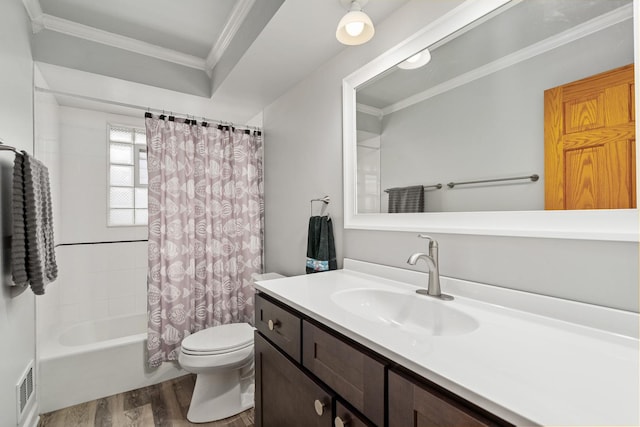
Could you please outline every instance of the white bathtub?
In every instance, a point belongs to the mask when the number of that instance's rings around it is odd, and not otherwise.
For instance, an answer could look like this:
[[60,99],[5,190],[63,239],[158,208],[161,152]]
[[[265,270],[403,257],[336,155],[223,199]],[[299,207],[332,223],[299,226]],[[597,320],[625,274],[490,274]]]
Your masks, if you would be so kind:
[[76,324],[68,328],[59,335],[58,342],[65,347],[74,347],[78,348],[83,346],[100,344],[106,346],[110,346],[112,340],[117,340],[121,342],[130,340],[135,341],[146,338],[139,335],[146,335],[146,329],[147,323],[145,314],[132,315],[110,318]]
[[99,320],[72,325],[55,336],[48,342],[43,344],[39,350],[39,402],[40,412],[44,413],[92,400],[157,383],[186,374],[176,363],[165,363],[157,369],[149,369],[146,362],[146,313]]

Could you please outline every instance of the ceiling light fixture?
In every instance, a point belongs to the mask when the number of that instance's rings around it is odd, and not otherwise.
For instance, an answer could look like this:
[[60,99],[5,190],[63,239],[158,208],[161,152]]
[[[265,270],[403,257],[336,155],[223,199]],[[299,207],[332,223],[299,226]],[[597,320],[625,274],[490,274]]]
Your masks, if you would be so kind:
[[430,53],[428,49],[424,49],[424,50],[410,57],[401,63],[397,64],[398,67],[402,69],[414,69],[419,68],[427,64],[431,59]]
[[339,42],[346,45],[359,45],[367,42],[373,37],[375,30],[372,22],[368,15],[362,11],[362,7],[366,4],[368,0],[355,0],[351,1],[341,0],[344,6],[350,4],[350,10],[339,22],[336,32],[336,37]]

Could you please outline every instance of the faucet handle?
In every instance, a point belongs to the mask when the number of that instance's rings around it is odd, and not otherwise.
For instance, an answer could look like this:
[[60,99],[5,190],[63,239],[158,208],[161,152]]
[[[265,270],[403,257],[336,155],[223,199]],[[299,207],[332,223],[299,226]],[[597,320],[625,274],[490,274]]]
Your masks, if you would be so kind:
[[434,247],[437,248],[437,241],[432,237],[428,235],[424,234],[418,234],[417,238],[418,237],[423,239],[427,239],[429,241],[429,245],[428,243],[430,249]]

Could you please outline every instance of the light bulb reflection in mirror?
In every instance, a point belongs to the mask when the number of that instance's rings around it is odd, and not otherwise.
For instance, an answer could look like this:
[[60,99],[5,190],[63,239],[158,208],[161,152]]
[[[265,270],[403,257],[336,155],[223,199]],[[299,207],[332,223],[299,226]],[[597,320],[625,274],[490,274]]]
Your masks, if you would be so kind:
[[417,53],[406,60],[398,64],[398,67],[402,69],[415,69],[423,66],[427,64],[431,59],[430,53],[428,49],[424,49],[424,50]]

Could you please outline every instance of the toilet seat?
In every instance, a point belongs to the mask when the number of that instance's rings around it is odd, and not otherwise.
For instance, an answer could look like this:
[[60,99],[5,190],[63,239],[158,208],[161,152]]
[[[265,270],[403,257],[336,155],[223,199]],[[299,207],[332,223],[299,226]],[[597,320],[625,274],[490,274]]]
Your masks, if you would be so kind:
[[238,323],[236,324],[229,324],[208,328],[197,332],[185,338],[182,342],[182,353],[197,356],[204,356],[225,354],[235,352],[253,346],[253,336],[254,328],[246,323]]
[[255,383],[254,334],[255,328],[247,323],[236,323],[204,329],[184,338],[178,356],[179,365],[186,371],[197,375],[195,385],[186,418],[195,424],[220,420],[237,414],[254,406]]

